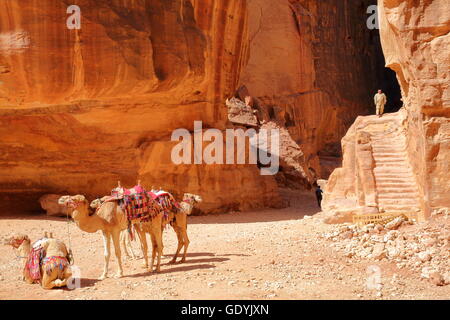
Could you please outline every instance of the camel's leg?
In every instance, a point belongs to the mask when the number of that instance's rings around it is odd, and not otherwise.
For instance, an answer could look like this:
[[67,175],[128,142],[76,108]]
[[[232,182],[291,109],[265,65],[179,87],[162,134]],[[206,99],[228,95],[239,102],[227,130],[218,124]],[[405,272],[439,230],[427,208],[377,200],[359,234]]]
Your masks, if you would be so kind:
[[156,240],[152,232],[151,236],[152,248],[152,256],[150,268],[150,271],[153,272],[153,270],[154,262],[157,250],[157,245]]
[[141,246],[142,251],[144,260],[143,262],[143,266],[144,268],[148,268],[148,248],[146,236],[145,232],[143,230],[142,226],[136,225],[135,226],[135,230],[140,240]]
[[120,233],[120,244],[124,252],[126,257],[129,258],[130,258],[130,254],[129,254],[127,246],[127,240],[126,242],[127,237],[126,233],[127,231],[125,230]]
[[67,285],[67,279],[62,280],[58,279],[58,274],[59,270],[55,268],[49,276],[43,269],[42,275],[43,273],[41,284],[42,288],[47,289],[52,289],[56,287],[59,288]]
[[152,253],[151,270],[153,270],[154,260],[156,256],[157,259],[155,272],[160,272],[160,266],[163,247],[162,240],[162,234],[158,228],[154,228],[159,230],[154,230],[151,235],[152,245]]
[[190,241],[187,234],[187,230],[185,228],[182,232],[183,242],[184,246],[184,250],[182,259],[179,261],[182,263],[186,261],[187,250],[189,245]]
[[188,237],[187,234],[187,214],[185,213],[181,213],[177,216],[176,225],[176,226],[178,230],[176,230],[177,234],[177,236],[181,235],[183,245],[184,247],[183,256],[181,260],[180,261],[181,263],[186,261],[186,256],[188,247],[190,242]]
[[113,242],[116,256],[118,264],[118,270],[116,276],[117,277],[119,278],[123,276],[123,271],[121,258],[120,239],[120,235],[121,231],[119,230],[114,230],[112,233]]
[[184,246],[183,237],[179,229],[174,226],[174,230],[177,236],[178,242],[177,250],[172,259],[169,263],[174,264],[172,263],[176,263],[176,260],[181,249]]
[[48,290],[53,288],[54,286],[55,288],[55,284],[52,278],[45,273],[45,271],[44,271],[42,276],[41,283],[42,288]]
[[137,259],[137,257],[134,252],[132,245],[131,237],[127,229],[125,232],[125,244],[128,250],[129,249],[131,252],[131,257],[133,260]]
[[100,277],[99,280],[103,280],[107,277],[108,269],[110,254],[110,240],[111,240],[109,232],[103,231],[102,232],[104,244],[104,260],[105,258],[104,269],[103,273]]

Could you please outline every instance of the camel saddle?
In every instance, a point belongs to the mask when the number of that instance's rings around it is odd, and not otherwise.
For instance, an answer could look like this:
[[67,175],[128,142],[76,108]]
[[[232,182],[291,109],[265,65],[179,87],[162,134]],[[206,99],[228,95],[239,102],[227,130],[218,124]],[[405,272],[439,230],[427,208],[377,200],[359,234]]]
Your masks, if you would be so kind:
[[140,220],[138,221],[145,222],[149,221],[153,218],[160,212],[160,208],[158,204],[154,198],[141,186],[137,185],[132,188],[128,189],[120,187],[113,189],[110,197],[105,200],[105,202],[112,201],[117,201],[121,207],[125,212],[129,221]]

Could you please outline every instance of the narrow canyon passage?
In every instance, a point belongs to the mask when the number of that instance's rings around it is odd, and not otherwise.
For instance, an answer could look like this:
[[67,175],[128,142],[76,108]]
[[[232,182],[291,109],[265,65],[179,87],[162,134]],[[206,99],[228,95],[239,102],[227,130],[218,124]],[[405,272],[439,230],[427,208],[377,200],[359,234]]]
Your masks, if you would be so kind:
[[[81,272],[81,288],[46,290],[22,281],[23,259],[11,247],[0,245],[0,299],[447,299],[450,295],[450,60],[450,2],[446,0],[157,0],[110,1],[84,0],[0,0],[0,242],[22,248],[35,275],[46,260],[62,270],[70,254],[51,236],[32,249],[23,233],[35,241],[49,231],[73,250],[75,268]],[[124,257],[123,278],[106,277],[103,267],[110,237],[116,243],[132,229],[152,234],[154,253],[164,247],[160,274],[141,266],[142,261]],[[190,241],[186,263],[169,264],[178,245],[189,243],[185,222]],[[121,249],[111,248],[110,276],[115,273]],[[57,243],[59,251],[47,259],[44,246]],[[141,252],[138,241],[134,241],[134,252]]]

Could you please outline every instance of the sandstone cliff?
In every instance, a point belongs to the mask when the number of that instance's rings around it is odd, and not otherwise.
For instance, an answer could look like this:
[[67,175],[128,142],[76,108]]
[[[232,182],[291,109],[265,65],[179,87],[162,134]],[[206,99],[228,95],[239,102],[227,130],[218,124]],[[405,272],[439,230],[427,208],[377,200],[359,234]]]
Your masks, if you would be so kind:
[[[274,177],[260,175],[256,165],[174,165],[170,159],[170,133],[177,128],[193,129],[193,120],[202,120],[205,127],[224,129],[229,126],[225,101],[244,86],[253,97],[261,119],[277,121],[286,127],[303,154],[298,164],[304,176],[294,176],[291,183],[307,186],[314,178],[322,175],[319,155],[336,159],[341,155],[337,143],[357,115],[367,113],[370,106],[370,93],[376,88],[377,45],[372,33],[365,28],[366,8],[372,1],[359,1],[357,6],[345,1],[281,0],[232,0],[214,1],[200,0],[74,1],[52,0],[2,0],[0,6],[0,206],[22,210],[38,208],[37,198],[46,193],[82,193],[90,197],[107,194],[118,180],[130,187],[139,177],[144,185],[162,187],[179,194],[186,191],[201,194],[204,200],[202,212],[218,212],[281,204]],[[73,3],[81,7],[81,30],[70,30],[66,28],[67,7]]]
[[[343,140],[344,156],[343,168],[335,170],[328,183],[323,206],[329,211],[342,210],[350,214],[365,212],[404,212],[425,220],[431,211],[450,206],[449,144],[450,140],[450,90],[449,86],[450,68],[450,57],[448,50],[450,43],[450,2],[443,0],[400,1],[380,0],[381,38],[387,66],[395,71],[401,87],[404,107],[399,114],[381,118],[367,117],[359,118]],[[369,143],[371,150],[367,155],[357,153],[358,133],[369,133]],[[357,166],[360,161],[373,163],[368,166],[369,175],[364,175],[364,169]],[[339,221],[343,216],[338,212]],[[375,202],[367,200],[374,197]],[[375,180],[371,181],[371,174]]]

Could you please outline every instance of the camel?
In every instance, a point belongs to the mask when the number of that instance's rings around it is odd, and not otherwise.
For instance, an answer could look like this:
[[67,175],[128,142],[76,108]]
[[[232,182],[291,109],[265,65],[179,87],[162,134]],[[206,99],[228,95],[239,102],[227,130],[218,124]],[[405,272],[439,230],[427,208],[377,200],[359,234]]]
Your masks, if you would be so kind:
[[[111,238],[112,238],[116,256],[118,263],[118,269],[115,276],[119,278],[123,276],[123,272],[119,239],[121,231],[126,230],[128,226],[128,222],[125,214],[117,204],[113,202],[109,202],[104,205],[92,215],[89,214],[89,209],[88,202],[83,195],[79,195],[71,196],[67,195],[60,198],[58,203],[62,205],[67,205],[69,213],[79,228],[83,231],[90,233],[94,233],[100,230],[102,231],[104,246],[104,269],[102,274],[99,278],[99,280],[104,280],[108,275],[108,271],[110,255],[110,248]],[[144,257],[144,264],[147,260],[147,257]]]
[[[120,234],[120,244],[127,258],[130,258],[134,260],[138,258],[135,254],[131,244],[131,237],[130,233],[127,228],[126,230],[122,230]],[[90,207],[94,209],[94,210],[98,208],[109,196],[104,196],[106,197],[96,199],[94,200],[90,203]]]
[[187,216],[191,214],[194,207],[196,203],[199,203],[203,200],[200,196],[188,193],[184,193],[183,199],[180,203],[180,209],[176,212],[170,211],[168,219],[163,221],[162,229],[166,228],[166,225],[170,223],[177,236],[178,244],[176,252],[174,256],[170,262],[171,264],[176,263],[176,260],[182,248],[184,247],[183,255],[180,263],[186,262],[186,256],[188,247],[190,242],[187,233]]
[[47,235],[47,232],[44,237],[31,245],[31,241],[27,235],[17,235],[11,237],[8,243],[19,252],[19,256],[27,259],[24,270],[23,276],[25,281],[30,284],[36,283],[40,283],[43,289],[52,289],[66,286],[68,280],[72,275],[70,270],[68,258],[69,254],[65,244],[61,241],[53,238],[53,234]]
[[[170,210],[169,213],[168,219],[161,219],[161,233],[167,225],[170,224],[177,235],[178,245],[176,252],[173,258],[169,263],[171,264],[176,263],[176,260],[182,248],[184,247],[183,257],[180,261],[181,264],[186,261],[187,250],[190,242],[187,233],[187,216],[191,214],[196,203],[200,203],[202,199],[200,196],[189,193],[184,193],[183,199],[180,203],[180,210]],[[130,248],[133,258],[134,256],[133,249],[131,248],[130,235],[126,230],[121,233],[121,243],[124,248],[124,251],[127,252],[127,247]],[[109,196],[93,200],[90,206],[95,209],[99,207]],[[154,234],[157,234],[157,229],[153,226],[157,226],[159,222],[159,219],[152,221],[151,226],[147,225],[144,227],[147,231],[150,227]],[[161,248],[161,253],[158,253],[160,258],[163,246],[161,241],[160,247],[158,244],[156,248]],[[140,225],[134,224],[134,226],[139,228]],[[159,234],[154,238],[159,239]],[[152,188],[153,193],[157,191]],[[141,235],[138,232],[138,234],[141,239]],[[141,249],[144,250],[141,245]]]
[[[152,258],[150,267],[150,271],[160,272],[160,266],[163,247],[161,224],[162,226],[163,213],[160,211],[154,213],[150,221],[144,222],[138,221],[140,220],[131,221],[132,226],[138,235],[140,241],[144,259],[144,267],[148,268],[148,253],[147,255],[148,248],[145,234],[149,233],[152,243]],[[131,249],[132,255],[134,255],[130,241],[130,235],[127,229],[122,229],[119,240],[125,248],[126,255],[127,253],[127,247]],[[117,203],[115,202],[105,202],[110,196],[105,196],[91,202],[90,207],[96,209],[96,211],[102,210],[103,206],[108,203]],[[122,209],[116,204],[117,209],[120,210],[124,218],[126,216]],[[156,267],[153,271],[156,257]],[[120,249],[120,243],[119,245],[119,251]]]

